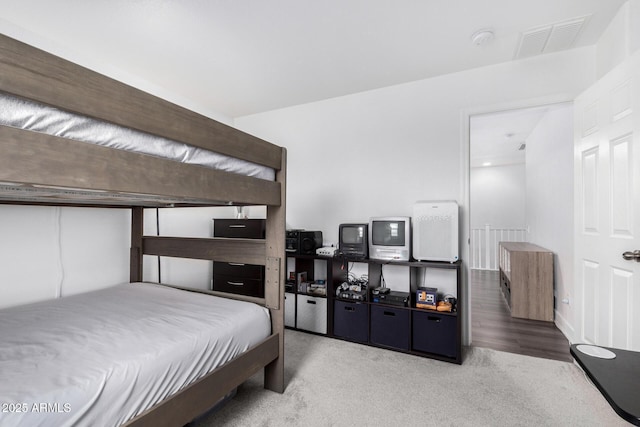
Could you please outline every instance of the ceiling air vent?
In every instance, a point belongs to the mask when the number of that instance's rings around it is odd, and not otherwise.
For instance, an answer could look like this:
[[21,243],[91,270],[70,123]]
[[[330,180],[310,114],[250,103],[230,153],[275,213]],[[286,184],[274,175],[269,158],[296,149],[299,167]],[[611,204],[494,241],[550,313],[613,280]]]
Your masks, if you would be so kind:
[[578,36],[589,16],[584,16],[528,30],[521,34],[520,42],[514,59],[526,58],[525,57],[564,50],[573,47]]

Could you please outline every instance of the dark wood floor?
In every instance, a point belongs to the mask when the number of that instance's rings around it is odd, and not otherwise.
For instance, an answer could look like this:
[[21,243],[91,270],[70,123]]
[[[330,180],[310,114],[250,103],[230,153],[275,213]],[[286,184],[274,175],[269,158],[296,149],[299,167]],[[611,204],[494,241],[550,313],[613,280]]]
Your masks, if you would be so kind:
[[553,322],[547,322],[513,318],[499,288],[499,272],[493,271],[471,270],[470,279],[470,284],[472,295],[471,313],[472,327],[472,346],[484,347],[502,351],[571,362],[572,358],[569,352],[569,342]]

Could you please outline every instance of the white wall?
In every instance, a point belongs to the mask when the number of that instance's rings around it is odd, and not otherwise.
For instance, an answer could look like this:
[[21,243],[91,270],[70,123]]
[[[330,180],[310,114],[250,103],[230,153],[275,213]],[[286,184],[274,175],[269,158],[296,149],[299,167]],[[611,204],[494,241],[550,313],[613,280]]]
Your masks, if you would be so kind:
[[48,38],[7,21],[0,16],[0,33],[43,50],[119,81],[179,105],[226,124],[233,123],[231,118],[212,109],[205,105],[196,103],[164,88],[156,85],[138,76],[117,67],[101,58],[99,51],[85,50],[78,50],[71,45],[57,43]]
[[551,110],[543,117],[526,142],[526,218],[529,231],[529,241],[554,252],[554,275],[556,303],[556,323],[561,324],[563,330],[573,330],[574,318],[573,306],[561,303],[562,298],[572,298],[574,286],[573,273],[573,107],[568,103]]
[[[595,80],[595,57],[593,48],[582,48],[433,78],[357,94],[236,119],[235,126],[288,148],[287,222],[289,226],[323,231],[325,242],[336,242],[338,226],[341,222],[365,220],[372,216],[391,214],[408,216],[416,200],[457,200],[461,207],[461,254],[467,254],[468,207],[465,198],[467,173],[465,159],[468,154],[468,139],[462,119],[469,111],[492,112],[499,106],[521,104],[526,100],[556,98],[571,99]],[[466,311],[463,317],[465,343],[469,336],[469,301],[460,300]],[[463,281],[464,295],[470,295],[467,283]]]
[[33,302],[100,288],[129,280],[130,212],[124,209],[102,209],[46,207],[0,205],[0,234],[2,241],[0,245],[0,308]]
[[288,224],[292,227],[322,230],[326,241],[336,242],[338,225],[342,222],[367,220],[371,216],[391,214],[408,215],[415,200],[451,199],[463,204],[463,153],[461,147],[461,112],[468,108],[561,94],[569,99],[591,83],[595,74],[593,48],[585,48],[491,66],[367,92],[236,119],[235,126],[288,148]]
[[640,48],[640,0],[628,0],[620,9],[600,38],[596,46],[597,52],[597,77],[599,78],[603,76],[617,65],[624,61],[628,56]]
[[525,164],[508,165],[472,168],[470,172],[470,202],[471,228],[484,228],[488,223],[494,228],[525,228],[526,223],[525,208],[526,175],[525,170]]

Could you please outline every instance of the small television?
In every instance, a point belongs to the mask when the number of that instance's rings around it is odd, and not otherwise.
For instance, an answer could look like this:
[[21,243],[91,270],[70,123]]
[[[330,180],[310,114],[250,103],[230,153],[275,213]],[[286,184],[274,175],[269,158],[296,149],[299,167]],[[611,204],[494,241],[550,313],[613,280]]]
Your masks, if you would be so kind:
[[368,256],[368,224],[339,224],[339,251],[348,258],[357,259],[366,259]]
[[374,217],[370,219],[369,226],[369,259],[401,261],[409,261],[410,257],[411,241],[411,224],[410,217],[405,217]]

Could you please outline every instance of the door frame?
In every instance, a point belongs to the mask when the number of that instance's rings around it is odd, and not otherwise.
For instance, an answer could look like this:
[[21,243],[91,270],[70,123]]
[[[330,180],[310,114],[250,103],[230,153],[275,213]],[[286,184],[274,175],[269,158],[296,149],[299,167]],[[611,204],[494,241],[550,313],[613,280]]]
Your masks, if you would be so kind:
[[[460,240],[461,254],[463,261],[463,268],[461,269],[463,294],[468,297],[463,299],[462,338],[462,344],[468,346],[472,344],[471,326],[472,322],[471,303],[473,296],[469,281],[470,275],[470,210],[470,120],[472,116],[483,114],[496,113],[563,103],[573,103],[575,97],[564,94],[557,94],[540,97],[524,99],[495,104],[482,105],[460,110],[460,148],[462,155],[460,159],[460,168],[462,172],[462,181],[461,192],[459,199],[463,201],[461,208]],[[573,326],[565,322],[560,324],[556,323],[559,329],[572,341]]]

